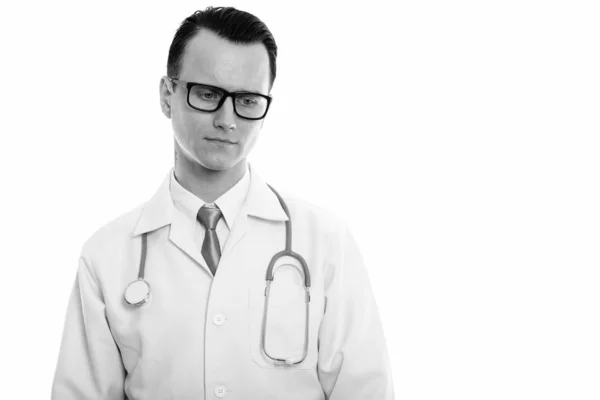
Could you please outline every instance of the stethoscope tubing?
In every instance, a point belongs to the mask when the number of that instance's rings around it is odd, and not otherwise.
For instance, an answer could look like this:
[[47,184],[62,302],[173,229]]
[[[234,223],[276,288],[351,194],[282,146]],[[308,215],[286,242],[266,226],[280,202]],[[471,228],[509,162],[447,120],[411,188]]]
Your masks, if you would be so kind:
[[142,246],[139,271],[138,278],[139,279],[144,279],[145,269],[146,260],[147,248],[147,234],[146,232],[142,234]]
[[[285,222],[286,234],[285,249],[275,254],[272,258],[268,266],[266,273],[265,302],[264,301],[263,321],[261,331],[261,344],[263,351],[271,360],[289,365],[300,364],[307,356],[308,352],[309,330],[309,311],[311,280],[310,272],[307,264],[305,260],[300,254],[296,253],[292,250],[292,234],[291,217],[287,205],[278,192],[269,185],[266,185],[271,189],[278,199],[288,218]],[[305,332],[303,355],[299,360],[288,358],[284,359],[271,356],[266,349],[266,328],[268,316],[268,309],[270,294],[270,288],[274,278],[273,272],[276,261],[283,257],[291,257],[299,262],[303,270],[304,278],[305,300]],[[125,301],[132,306],[141,306],[145,304],[149,301],[151,292],[149,283],[144,279],[146,262],[147,248],[147,232],[142,234],[141,243],[141,255],[138,275],[138,279],[130,284],[127,289],[125,295]],[[145,291],[140,298],[130,300],[128,293],[137,285],[138,289],[140,283],[145,284]]]
[[[277,197],[288,218],[285,223],[286,227],[286,237],[285,250],[278,252],[272,258],[267,269],[266,274],[265,302],[264,305],[261,341],[261,345],[264,352],[271,360],[278,362],[283,362],[288,365],[293,365],[301,363],[306,358],[308,353],[309,325],[309,310],[311,281],[309,269],[305,260],[300,254],[293,252],[292,247],[292,230],[290,213],[286,203],[275,189],[268,185],[269,187]],[[294,360],[289,358],[285,359],[274,357],[269,354],[266,349],[266,330],[268,315],[268,306],[270,294],[270,286],[274,279],[273,272],[274,267],[277,260],[286,256],[295,259],[300,263],[304,273],[305,303],[305,333],[303,353],[302,357],[298,360]]]

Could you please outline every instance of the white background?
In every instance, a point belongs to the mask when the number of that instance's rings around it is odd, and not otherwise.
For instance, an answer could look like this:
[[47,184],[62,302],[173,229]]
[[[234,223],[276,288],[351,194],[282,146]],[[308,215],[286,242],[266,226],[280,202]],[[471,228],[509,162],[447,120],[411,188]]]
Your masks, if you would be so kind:
[[[235,1],[229,4],[258,15],[271,29],[280,48],[274,103],[250,161],[272,185],[297,194],[348,219],[367,264],[386,333],[398,399],[570,399],[600,399],[600,347],[600,121],[600,13],[594,1],[371,1],[365,2],[282,2]],[[0,287],[2,381],[0,399],[48,399],[68,300],[82,244],[96,229],[150,198],[173,163],[171,127],[159,108],[158,83],[165,70],[169,45],[179,23],[192,12],[213,4],[200,1],[23,2],[0,9],[2,89],[0,131],[2,249]]]

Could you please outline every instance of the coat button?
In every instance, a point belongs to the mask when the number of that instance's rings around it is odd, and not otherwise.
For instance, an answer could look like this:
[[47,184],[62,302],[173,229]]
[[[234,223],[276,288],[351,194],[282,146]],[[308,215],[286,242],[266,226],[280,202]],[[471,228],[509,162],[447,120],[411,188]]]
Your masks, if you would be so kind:
[[217,386],[214,391],[215,395],[219,398],[222,398],[226,396],[227,394],[227,388],[224,386]]
[[220,326],[224,324],[226,320],[225,316],[222,314],[216,314],[213,318],[213,323],[218,326]]

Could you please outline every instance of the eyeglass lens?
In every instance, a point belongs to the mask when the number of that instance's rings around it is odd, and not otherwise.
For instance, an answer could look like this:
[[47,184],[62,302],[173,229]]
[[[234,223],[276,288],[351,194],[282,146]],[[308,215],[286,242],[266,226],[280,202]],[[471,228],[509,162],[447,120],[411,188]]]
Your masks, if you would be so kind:
[[[235,110],[240,116],[250,118],[259,118],[263,116],[267,110],[268,102],[266,98],[252,93],[236,93],[235,97],[234,106]],[[218,107],[221,100],[225,94],[221,91],[215,88],[207,87],[199,85],[194,85],[189,92],[189,102],[192,107],[197,108],[203,111],[215,111]]]

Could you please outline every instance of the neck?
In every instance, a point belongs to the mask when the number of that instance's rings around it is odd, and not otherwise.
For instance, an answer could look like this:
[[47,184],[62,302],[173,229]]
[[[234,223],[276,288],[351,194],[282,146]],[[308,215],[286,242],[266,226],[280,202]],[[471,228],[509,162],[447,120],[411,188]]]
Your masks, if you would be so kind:
[[175,158],[174,171],[177,181],[187,190],[207,203],[213,202],[230,189],[242,178],[246,169],[246,159],[244,159],[234,166],[225,170],[211,170],[206,168],[195,161],[188,158],[188,156],[182,152],[177,143],[175,143]]

